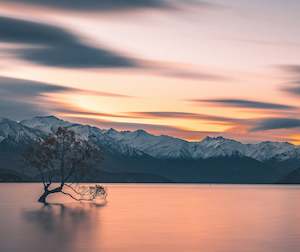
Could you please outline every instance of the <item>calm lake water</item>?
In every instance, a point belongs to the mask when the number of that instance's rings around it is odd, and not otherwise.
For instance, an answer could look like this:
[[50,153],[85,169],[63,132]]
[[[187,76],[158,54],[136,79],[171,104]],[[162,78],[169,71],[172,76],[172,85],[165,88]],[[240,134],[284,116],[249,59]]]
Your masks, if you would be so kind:
[[41,189],[40,184],[0,184],[0,252],[24,251],[29,252],[39,251],[52,252],[63,251],[114,252],[118,251],[131,252],[226,252],[280,252],[300,252],[300,186],[294,186],[204,185],[135,185],[131,184],[119,185],[107,185],[109,194],[108,203],[104,206],[100,204],[77,203],[62,196],[52,197],[50,201],[54,203],[48,207],[43,207],[35,201]]

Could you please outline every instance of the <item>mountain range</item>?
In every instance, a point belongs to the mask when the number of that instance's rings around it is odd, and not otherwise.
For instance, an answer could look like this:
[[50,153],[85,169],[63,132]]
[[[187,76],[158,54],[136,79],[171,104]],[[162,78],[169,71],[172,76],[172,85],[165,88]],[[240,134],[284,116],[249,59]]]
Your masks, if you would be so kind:
[[21,121],[16,121],[4,118],[0,118],[0,181],[37,181],[38,177],[35,171],[25,165],[22,159],[22,154],[27,147],[35,141],[44,137],[56,131],[58,127],[67,127],[74,131],[78,137],[97,144],[104,151],[104,161],[96,167],[91,168],[89,174],[83,181],[111,182],[167,182],[190,183],[296,183],[300,182],[300,178],[298,170],[300,166],[300,147],[286,142],[272,142],[268,141],[252,144],[244,144],[234,140],[221,137],[207,137],[197,142],[192,142],[164,135],[159,136],[153,135],[143,130],[129,131],[118,131],[114,129],[100,129],[96,127],[74,123],[62,120],[54,116],[43,116]]

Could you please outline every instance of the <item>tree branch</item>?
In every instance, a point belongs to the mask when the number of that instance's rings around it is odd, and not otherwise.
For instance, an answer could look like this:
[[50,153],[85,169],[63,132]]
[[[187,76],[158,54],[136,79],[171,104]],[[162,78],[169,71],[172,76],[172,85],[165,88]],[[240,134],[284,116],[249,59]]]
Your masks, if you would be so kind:
[[72,194],[62,191],[60,192],[70,197],[75,200],[80,202],[81,201],[92,201],[95,199],[93,198],[88,199],[80,198],[78,199],[73,196]]
[[75,198],[72,194],[62,191],[60,192],[68,196],[77,201],[82,201],[79,199]]

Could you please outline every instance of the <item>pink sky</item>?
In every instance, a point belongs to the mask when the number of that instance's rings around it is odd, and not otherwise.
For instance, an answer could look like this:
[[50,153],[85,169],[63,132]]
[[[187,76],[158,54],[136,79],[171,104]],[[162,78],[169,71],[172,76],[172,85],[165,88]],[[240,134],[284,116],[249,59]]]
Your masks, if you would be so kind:
[[[53,114],[64,119],[97,125],[104,128],[113,127],[122,130],[143,128],[155,134],[167,134],[191,140],[199,140],[207,135],[221,135],[248,142],[264,140],[276,140],[300,143],[299,99],[300,95],[300,46],[299,17],[300,5],[298,1],[258,0],[251,1],[241,0],[190,1],[144,0],[136,7],[133,1],[128,0],[121,6],[109,0],[105,6],[94,0],[76,0],[78,5],[71,6],[64,1],[0,0],[0,107],[0,116],[21,120],[32,116]],[[57,88],[47,88],[53,84]]]

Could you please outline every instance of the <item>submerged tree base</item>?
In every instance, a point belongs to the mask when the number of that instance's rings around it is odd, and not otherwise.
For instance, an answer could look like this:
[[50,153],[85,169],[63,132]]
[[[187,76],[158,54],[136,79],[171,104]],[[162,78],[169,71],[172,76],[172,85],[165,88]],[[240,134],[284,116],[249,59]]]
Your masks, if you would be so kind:
[[51,184],[48,184],[44,185],[44,193],[39,197],[38,202],[40,203],[47,204],[47,197],[51,194],[55,193],[62,192],[63,186],[65,185],[62,185],[51,190],[49,190],[49,188]]
[[38,200],[39,203],[47,204],[46,200],[48,195],[50,194],[46,192],[44,192],[40,197]]

